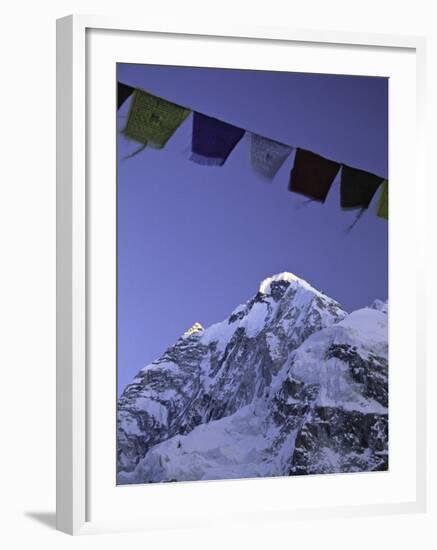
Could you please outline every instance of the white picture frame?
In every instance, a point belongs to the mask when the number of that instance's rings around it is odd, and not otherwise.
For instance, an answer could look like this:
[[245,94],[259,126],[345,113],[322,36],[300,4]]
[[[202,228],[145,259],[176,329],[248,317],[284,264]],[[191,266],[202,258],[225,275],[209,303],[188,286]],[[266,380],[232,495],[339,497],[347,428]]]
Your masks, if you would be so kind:
[[[92,280],[90,268],[93,247],[89,245],[89,232],[95,207],[91,207],[88,181],[95,168],[90,166],[88,119],[93,103],[89,98],[90,67],[95,66],[88,59],[90,42],[87,37],[91,31],[103,31],[109,33],[107,40],[112,40],[111,33],[135,33],[135,37],[150,35],[162,41],[170,41],[176,37],[189,37],[197,40],[218,39],[225,41],[237,40],[246,45],[264,43],[314,44],[318,47],[332,46],[405,52],[414,57],[415,69],[415,103],[409,107],[414,110],[415,138],[415,154],[414,176],[417,193],[424,193],[425,172],[424,119],[425,40],[420,37],[332,32],[278,28],[232,27],[227,28],[201,27],[180,28],[120,18],[74,15],[58,20],[57,25],[57,428],[57,529],[72,534],[154,528],[158,526],[184,526],[192,520],[192,525],[206,525],[205,521],[188,506],[179,519],[170,511],[166,516],[159,504],[162,495],[150,492],[148,498],[153,509],[155,499],[157,509],[152,521],[147,520],[144,512],[135,516],[122,518],[102,512],[96,520],[90,514],[90,488],[94,471],[89,427],[93,396],[90,387],[93,342],[89,327]],[[414,487],[409,487],[409,497],[372,503],[368,502],[311,508],[293,506],[264,511],[261,504],[238,515],[231,511],[236,521],[255,521],[260,517],[278,518],[323,517],[425,511],[426,483],[425,320],[425,292],[422,284],[415,287],[415,299],[410,304],[416,315],[415,361],[416,389],[414,468]],[[231,483],[235,489],[235,499],[245,491],[243,502],[250,502],[251,482],[199,483],[200,490],[187,483],[181,490],[171,484],[162,489],[166,495],[171,493],[185,499],[188,492],[200,491],[203,498],[211,490],[222,499]],[[424,280],[426,252],[418,237],[426,221],[415,215],[416,275]],[[276,491],[281,479],[276,479],[271,486],[264,485],[266,491]],[[165,54],[171,60],[172,46],[170,42]],[[403,216],[393,215],[394,223]],[[398,200],[399,209],[405,204]],[[213,43],[216,52],[220,47]],[[131,61],[125,57],[121,61]]]

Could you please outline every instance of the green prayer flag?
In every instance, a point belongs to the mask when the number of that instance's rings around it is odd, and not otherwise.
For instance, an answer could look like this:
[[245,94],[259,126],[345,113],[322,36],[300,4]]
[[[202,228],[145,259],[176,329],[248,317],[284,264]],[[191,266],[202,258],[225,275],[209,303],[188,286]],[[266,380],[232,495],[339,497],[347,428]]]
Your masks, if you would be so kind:
[[377,215],[382,218],[388,220],[388,180],[383,180],[382,185],[380,197],[377,209]]
[[163,148],[166,143],[183,121],[187,118],[191,111],[185,108],[158,97],[152,95],[142,90],[136,89],[133,94],[133,96],[124,133],[126,137],[144,145],[149,144],[157,148]]

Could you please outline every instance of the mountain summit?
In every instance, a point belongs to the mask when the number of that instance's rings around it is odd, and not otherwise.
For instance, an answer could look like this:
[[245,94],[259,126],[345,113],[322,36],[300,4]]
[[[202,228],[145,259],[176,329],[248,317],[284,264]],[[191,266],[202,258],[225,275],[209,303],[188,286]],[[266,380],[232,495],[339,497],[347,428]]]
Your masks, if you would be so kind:
[[198,322],[196,322],[182,335],[185,337],[186,337],[196,333],[203,332],[204,329],[202,325]]
[[348,315],[338,303],[292,273],[282,273],[263,280],[255,296],[235,309],[228,318],[205,329],[198,322],[158,359],[141,370],[118,400],[118,484],[172,481],[378,470],[387,469],[387,414],[388,400],[387,377],[387,306],[365,308]]
[[286,283],[290,284],[299,285],[308,289],[317,294],[322,294],[312,287],[308,282],[289,272],[284,272],[271,276],[267,278],[262,281],[259,288],[259,292],[265,294],[269,294],[272,288],[272,284],[279,283]]

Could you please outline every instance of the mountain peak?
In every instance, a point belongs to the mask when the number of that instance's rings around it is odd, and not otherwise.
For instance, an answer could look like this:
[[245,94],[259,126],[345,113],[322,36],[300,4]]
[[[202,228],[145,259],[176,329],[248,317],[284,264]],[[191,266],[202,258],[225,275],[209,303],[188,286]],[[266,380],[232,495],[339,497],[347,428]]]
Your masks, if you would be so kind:
[[199,322],[195,322],[185,333],[184,331],[183,337],[191,336],[192,334],[205,331],[204,330],[204,328]]
[[313,291],[317,294],[322,294],[312,287],[308,282],[301,278],[290,272],[283,272],[272,276],[268,277],[262,281],[259,288],[259,292],[263,294],[270,294],[271,290],[272,283],[284,282],[289,283],[296,283],[305,288]]

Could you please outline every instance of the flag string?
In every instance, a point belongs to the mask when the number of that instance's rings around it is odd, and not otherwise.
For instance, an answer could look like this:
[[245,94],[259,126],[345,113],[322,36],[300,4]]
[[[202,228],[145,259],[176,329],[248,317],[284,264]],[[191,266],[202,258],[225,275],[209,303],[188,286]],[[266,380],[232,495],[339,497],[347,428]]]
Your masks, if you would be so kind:
[[316,153],[275,140],[180,105],[118,81],[117,86],[117,110],[132,96],[126,123],[123,133],[125,137],[141,144],[140,148],[123,158],[127,159],[132,158],[149,146],[161,150],[189,114],[193,113],[193,127],[190,159],[199,164],[209,166],[222,166],[245,133],[250,136],[250,162],[254,171],[267,181],[273,180],[282,165],[292,151],[296,151],[293,166],[290,173],[289,191],[304,195],[307,199],[302,206],[315,201],[324,203],[337,174],[341,172],[340,187],[340,205],[342,209],[357,208],[359,212],[354,222],[347,228],[348,232],[353,228],[369,205],[378,189],[382,188],[376,213],[379,218],[388,220],[388,179],[326,158]]

